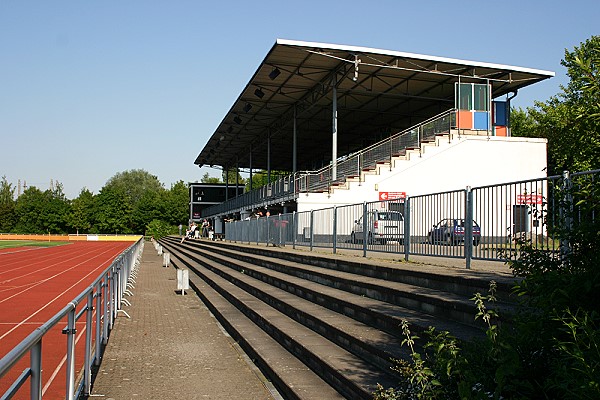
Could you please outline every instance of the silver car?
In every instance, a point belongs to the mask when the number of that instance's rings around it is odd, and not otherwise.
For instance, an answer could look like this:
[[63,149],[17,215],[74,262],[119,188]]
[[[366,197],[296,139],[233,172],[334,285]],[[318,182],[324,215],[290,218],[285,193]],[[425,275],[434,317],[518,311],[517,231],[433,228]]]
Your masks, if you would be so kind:
[[367,243],[371,244],[378,243],[385,244],[389,241],[396,241],[403,244],[404,234],[404,219],[402,214],[397,211],[384,211],[372,210],[367,213],[366,218],[366,223],[364,223],[362,215],[358,220],[355,220],[354,228],[351,234],[351,239],[352,243],[356,243],[364,241],[366,236]]

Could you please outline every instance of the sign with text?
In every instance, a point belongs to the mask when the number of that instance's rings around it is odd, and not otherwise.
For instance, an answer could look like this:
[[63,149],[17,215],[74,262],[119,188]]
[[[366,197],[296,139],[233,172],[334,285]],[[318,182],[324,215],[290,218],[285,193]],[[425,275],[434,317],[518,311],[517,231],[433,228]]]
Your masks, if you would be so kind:
[[380,191],[379,194],[379,199],[380,201],[393,200],[400,199],[404,200],[406,197],[406,192],[386,192]]
[[517,203],[520,204],[542,204],[543,202],[543,196],[539,194],[526,194],[522,195],[517,195]]

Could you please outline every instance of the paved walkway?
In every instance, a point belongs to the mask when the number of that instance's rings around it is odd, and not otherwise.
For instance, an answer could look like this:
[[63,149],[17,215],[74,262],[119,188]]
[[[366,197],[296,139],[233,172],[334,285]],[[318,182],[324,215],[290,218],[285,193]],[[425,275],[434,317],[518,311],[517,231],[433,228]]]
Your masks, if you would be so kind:
[[133,296],[127,298],[133,305],[124,308],[131,318],[120,315],[116,320],[95,381],[92,388],[92,397],[101,396],[105,400],[147,399],[275,399],[267,388],[268,384],[257,369],[247,361],[232,339],[223,331],[209,311],[193,293],[183,296],[176,291],[176,271],[173,267],[162,268],[162,260],[150,243],[146,243]]

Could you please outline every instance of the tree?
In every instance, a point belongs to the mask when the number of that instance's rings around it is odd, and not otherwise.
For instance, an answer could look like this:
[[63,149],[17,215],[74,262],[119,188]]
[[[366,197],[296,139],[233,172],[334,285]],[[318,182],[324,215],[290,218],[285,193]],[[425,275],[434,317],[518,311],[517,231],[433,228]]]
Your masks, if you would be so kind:
[[164,194],[166,195],[165,203],[165,220],[172,225],[178,225],[181,223],[186,224],[189,218],[190,210],[190,194],[188,185],[182,181],[179,181],[170,187],[172,188]]
[[122,172],[116,174],[108,180],[104,187],[110,190],[118,189],[128,196],[132,204],[135,205],[146,191],[158,192],[164,190],[163,186],[160,182],[157,177],[142,169],[135,169]]
[[80,231],[89,232],[93,224],[94,215],[95,199],[92,193],[87,189],[83,187],[78,197],[71,202],[71,212],[67,217],[67,226],[73,229],[76,233],[80,233]]
[[93,229],[96,233],[132,233],[132,215],[133,207],[129,195],[123,190],[119,188],[105,186],[100,192],[97,197],[97,203],[95,220],[96,222]]
[[236,184],[236,182],[240,184],[240,185],[244,185],[245,184],[245,180],[239,173],[238,169],[234,167],[231,168],[223,170],[222,175],[223,182],[226,182],[230,184]]
[[7,180],[5,175],[0,182],[0,232],[8,232],[12,230],[16,221],[15,206],[14,194],[15,190]]
[[534,107],[530,108],[524,113],[520,109],[511,111],[511,123],[514,136],[541,137],[548,139],[548,172],[552,175],[560,174],[563,170],[580,171],[600,168],[600,76],[599,72],[600,36],[593,36],[571,51],[565,51],[565,58],[560,62],[566,68],[570,81],[566,87],[561,87],[562,91],[545,102],[536,102]]
[[[252,190],[256,189],[266,185],[269,183],[268,175],[268,171],[264,170],[260,170],[252,173]],[[289,175],[290,173],[286,171],[273,170],[271,171],[270,182],[274,182],[280,179],[281,177]],[[246,190],[249,191],[250,189],[250,180],[248,179],[246,183]]]
[[222,183],[220,179],[217,177],[211,177],[207,171],[203,176],[201,180],[202,183]]
[[22,233],[66,233],[66,217],[70,210],[70,204],[63,194],[61,185],[57,185],[55,191],[47,190],[43,192],[33,186],[28,188],[16,201],[15,208],[17,219],[15,227],[15,231]]
[[156,192],[148,190],[144,192],[134,207],[132,215],[132,219],[133,231],[137,233],[144,233],[147,225],[154,220],[165,220],[165,206],[163,192]]
[[44,192],[45,197],[47,198],[47,202],[45,210],[45,231],[52,233],[67,233],[67,222],[68,216],[71,212],[71,205],[69,201],[66,197],[63,191],[63,184],[56,182],[54,189],[50,189]]

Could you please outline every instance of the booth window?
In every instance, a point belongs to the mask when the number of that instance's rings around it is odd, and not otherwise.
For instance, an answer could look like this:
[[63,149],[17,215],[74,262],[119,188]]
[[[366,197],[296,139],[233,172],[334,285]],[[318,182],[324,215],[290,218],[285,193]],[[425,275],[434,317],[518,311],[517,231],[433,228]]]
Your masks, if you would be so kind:
[[463,83],[459,84],[457,82],[457,87],[456,94],[457,92],[456,105],[459,110],[478,111],[489,111],[490,86],[486,84]]

